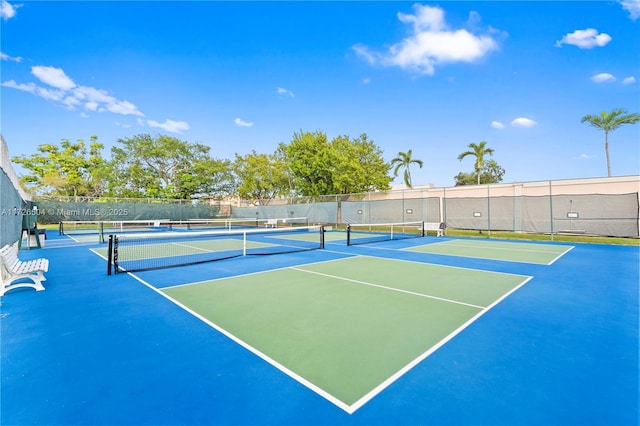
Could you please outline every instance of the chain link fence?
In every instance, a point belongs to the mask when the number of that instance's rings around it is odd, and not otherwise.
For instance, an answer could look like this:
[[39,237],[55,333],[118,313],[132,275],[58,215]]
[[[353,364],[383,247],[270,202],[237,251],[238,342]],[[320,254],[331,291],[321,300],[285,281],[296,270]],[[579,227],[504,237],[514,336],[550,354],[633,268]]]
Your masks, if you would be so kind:
[[7,147],[2,138],[0,153],[0,232],[0,245],[9,244],[18,240],[25,223],[57,224],[62,221],[179,220],[221,218],[262,219],[306,219],[308,223],[344,225],[348,224],[393,223],[422,221],[432,223],[445,222],[448,228],[484,231],[506,231],[549,234],[564,233],[639,238],[640,210],[640,176],[565,180],[439,188],[429,187],[391,191],[311,197],[286,198],[256,201],[233,198],[222,200],[205,200],[122,199],[75,197],[36,197],[32,200],[21,188],[10,162]]

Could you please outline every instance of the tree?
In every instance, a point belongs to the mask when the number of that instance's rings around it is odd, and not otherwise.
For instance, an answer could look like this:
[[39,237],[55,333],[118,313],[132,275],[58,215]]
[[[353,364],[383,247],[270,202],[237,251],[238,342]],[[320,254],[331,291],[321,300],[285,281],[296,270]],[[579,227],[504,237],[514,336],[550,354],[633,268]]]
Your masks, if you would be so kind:
[[130,138],[117,140],[123,147],[113,147],[111,151],[112,155],[112,177],[109,191],[111,195],[125,197],[152,197],[185,199],[196,198],[206,195],[218,195],[227,191],[232,187],[231,164],[229,160],[214,160],[209,156],[210,147],[199,144],[191,144],[172,137],[161,135],[153,137],[147,134],[140,134]]
[[477,176],[477,184],[480,184],[481,180],[481,172],[484,165],[484,156],[487,154],[491,155],[495,151],[490,148],[486,148],[487,142],[482,140],[479,144],[471,143],[467,146],[472,149],[464,152],[458,156],[458,160],[462,161],[461,160],[470,155],[476,157],[474,168]]
[[276,153],[270,155],[264,154],[259,154],[254,150],[249,154],[242,156],[236,154],[236,159],[233,166],[238,183],[237,190],[239,196],[245,198],[265,202],[274,198],[280,195],[289,195],[290,191],[290,184],[288,172],[286,165],[280,156]]
[[331,161],[329,155],[330,150],[326,135],[320,131],[312,132],[302,132],[294,133],[292,141],[288,144],[280,144],[279,148],[282,152],[288,167],[293,177],[294,186],[302,195],[309,196],[315,196],[331,193],[332,188],[331,165]]
[[396,157],[391,160],[391,164],[392,168],[395,164],[394,176],[397,177],[400,168],[404,168],[404,181],[408,188],[412,188],[412,183],[410,169],[410,164],[417,164],[421,169],[423,165],[423,161],[418,159],[412,159],[412,150],[408,150],[407,152],[399,152],[397,157]]
[[[505,171],[495,160],[491,159],[486,161],[482,169],[480,183],[485,184],[498,183],[502,182]],[[470,185],[477,184],[477,177],[475,173],[461,173],[454,177],[455,181],[455,186]]]
[[222,197],[232,194],[236,191],[236,183],[232,172],[233,166],[230,160],[225,159],[223,160],[208,157],[208,146],[207,153],[201,158],[193,162],[190,168],[181,168],[177,175],[178,185],[182,192],[178,197],[194,199],[205,196],[216,197]]
[[295,191],[305,196],[331,195],[389,189],[390,179],[388,173],[390,166],[384,161],[381,150],[364,133],[358,139],[351,139],[346,136],[339,136],[329,142],[326,135],[321,131],[295,133],[292,141],[288,144],[280,144],[279,149],[291,174]]
[[391,180],[388,176],[389,166],[384,160],[382,152],[373,141],[369,140],[367,135],[363,133],[357,139],[350,139],[346,136],[339,136],[333,139],[331,143],[332,162],[334,166],[332,175],[333,181],[334,194],[344,194],[366,192],[389,189]]
[[626,109],[617,108],[608,113],[603,111],[598,115],[585,115],[581,120],[582,123],[587,123],[598,129],[603,130],[605,134],[605,150],[608,176],[611,177],[611,172],[610,159],[608,147],[608,133],[625,124],[634,124],[640,121],[640,114],[636,113],[627,113]]
[[29,157],[23,156],[15,157],[11,160],[31,172],[21,177],[21,182],[28,191],[36,195],[77,196],[99,196],[103,194],[107,178],[107,161],[102,158],[101,152],[104,147],[98,140],[97,136],[92,136],[88,154],[84,140],[78,140],[75,144],[66,139],[61,140],[60,146],[52,144],[42,144],[38,146],[38,153],[33,154]]

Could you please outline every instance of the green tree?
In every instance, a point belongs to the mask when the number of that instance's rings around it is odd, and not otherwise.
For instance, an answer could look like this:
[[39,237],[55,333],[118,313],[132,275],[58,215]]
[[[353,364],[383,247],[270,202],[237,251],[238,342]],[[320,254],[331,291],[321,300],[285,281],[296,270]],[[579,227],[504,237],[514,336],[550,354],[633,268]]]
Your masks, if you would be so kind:
[[[500,183],[503,179],[505,171],[495,160],[491,159],[486,161],[482,169],[480,183],[483,184]],[[454,177],[455,181],[455,186],[470,185],[477,184],[477,175],[474,173],[464,173],[462,172]]]
[[381,150],[364,133],[358,139],[351,139],[345,136],[338,136],[330,142],[322,131],[295,133],[292,141],[288,144],[280,144],[279,149],[282,153],[292,177],[294,189],[302,195],[308,196],[329,195],[340,193],[350,193],[388,189],[391,179],[387,176],[390,166],[384,161]]
[[462,153],[458,156],[458,160],[462,161],[461,160],[470,155],[476,157],[474,168],[477,178],[477,184],[481,184],[481,173],[485,162],[483,157],[487,154],[493,154],[494,150],[486,147],[487,143],[486,141],[481,141],[479,144],[471,143],[467,146],[472,149]]
[[181,168],[177,175],[178,186],[182,192],[178,196],[181,198],[188,198],[192,199],[204,197],[204,196],[221,198],[236,192],[236,185],[233,173],[233,166],[230,160],[224,159],[215,159],[208,156],[209,147],[205,147],[207,151],[202,153],[202,157],[196,160],[187,168]]
[[192,144],[172,137],[161,135],[154,137],[147,134],[140,134],[130,138],[117,140],[123,147],[112,147],[112,177],[109,191],[111,195],[127,197],[152,197],[185,199],[196,198],[206,195],[217,195],[231,189],[231,162],[212,159],[209,154],[210,147],[199,144]]
[[384,160],[382,152],[373,141],[369,140],[365,133],[354,139],[350,139],[346,136],[338,136],[331,141],[331,156],[334,167],[332,175],[333,181],[334,194],[346,194],[389,189],[391,180],[388,176],[389,166]]
[[28,191],[35,195],[78,196],[99,196],[103,194],[107,177],[107,161],[103,159],[101,151],[104,147],[98,140],[97,136],[91,136],[91,141],[88,153],[84,140],[78,140],[75,144],[66,139],[61,140],[60,145],[48,144],[42,144],[38,146],[38,152],[28,157],[24,155],[12,158],[14,162],[30,172],[21,177],[21,182]]
[[392,168],[395,164],[394,173],[394,177],[398,177],[399,169],[404,167],[404,181],[408,188],[412,188],[412,182],[410,170],[410,164],[417,164],[421,169],[423,166],[423,161],[418,159],[412,159],[412,150],[408,150],[407,152],[399,152],[397,157],[396,157],[391,160],[391,164]]
[[624,109],[618,108],[608,112],[602,112],[596,115],[585,115],[581,120],[582,123],[587,123],[605,132],[605,150],[608,176],[611,177],[611,169],[610,162],[608,136],[610,132],[625,124],[634,124],[640,121],[640,114],[636,113],[629,113]]
[[86,196],[99,197],[106,194],[110,177],[110,162],[102,157],[102,150],[104,149],[104,145],[97,142],[97,136],[92,136],[89,148],[89,155],[86,166],[89,176],[88,184],[86,188]]
[[258,154],[255,150],[244,156],[237,155],[234,164],[234,171],[237,178],[237,191],[239,196],[245,198],[255,200],[266,204],[270,200],[281,195],[288,195],[290,191],[290,184],[287,167],[283,160],[275,153],[270,155],[264,154]]
[[291,172],[295,189],[305,196],[315,196],[331,193],[333,187],[331,174],[332,168],[330,156],[330,149],[326,134],[319,131],[313,132],[294,133],[292,141],[288,144],[280,144],[279,149],[282,152],[288,167]]

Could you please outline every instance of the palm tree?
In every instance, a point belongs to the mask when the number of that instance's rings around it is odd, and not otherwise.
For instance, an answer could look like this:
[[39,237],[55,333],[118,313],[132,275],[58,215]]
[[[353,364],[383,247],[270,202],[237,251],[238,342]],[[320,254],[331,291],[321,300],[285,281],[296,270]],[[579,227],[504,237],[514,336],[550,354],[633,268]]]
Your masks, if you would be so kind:
[[480,184],[480,178],[482,169],[484,165],[484,155],[487,154],[491,155],[495,151],[490,148],[486,148],[487,142],[482,140],[479,144],[471,143],[467,146],[472,149],[464,152],[458,156],[458,160],[462,160],[464,158],[469,155],[475,156],[476,158],[475,166],[474,166],[477,176],[477,184]]
[[399,152],[397,157],[391,160],[391,166],[396,165],[394,171],[394,176],[397,177],[400,168],[404,166],[404,181],[408,188],[412,188],[412,184],[410,170],[410,164],[417,164],[421,169],[423,165],[423,161],[418,159],[412,159],[412,150],[408,150],[407,152]]
[[608,113],[603,111],[598,115],[585,115],[581,120],[582,123],[587,123],[605,132],[605,150],[608,176],[611,176],[610,158],[608,148],[608,134],[622,125],[627,124],[634,124],[640,121],[640,114],[636,113],[627,114],[625,109],[617,108]]

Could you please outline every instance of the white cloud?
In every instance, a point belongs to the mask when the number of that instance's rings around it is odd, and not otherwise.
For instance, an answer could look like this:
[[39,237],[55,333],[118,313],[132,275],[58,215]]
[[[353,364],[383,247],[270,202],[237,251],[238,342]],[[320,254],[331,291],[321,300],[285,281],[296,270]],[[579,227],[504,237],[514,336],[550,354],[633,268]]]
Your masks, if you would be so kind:
[[622,84],[627,85],[634,84],[636,81],[635,77],[631,76],[624,79],[623,78]]
[[160,128],[168,132],[182,134],[183,131],[189,130],[190,127],[189,124],[183,121],[176,121],[167,119],[164,123],[160,123],[156,121],[152,120],[147,120],[148,126]]
[[115,100],[115,101],[107,104],[106,109],[110,112],[123,115],[135,115],[144,116],[144,114],[138,110],[137,106],[128,101],[119,101]]
[[83,86],[79,86],[72,92],[75,98],[84,103],[85,109],[93,111],[104,112],[106,111],[122,115],[128,115],[145,116],[142,112],[138,110],[137,106],[128,101],[121,101],[112,96],[106,90]]
[[[27,92],[70,110],[85,109],[79,114],[83,117],[88,117],[87,112],[111,113],[121,115],[139,117],[136,121],[140,126],[148,126],[160,128],[168,132],[179,133],[190,129],[189,123],[183,121],[167,120],[160,122],[153,120],[144,121],[145,114],[132,102],[118,99],[105,90],[93,87],[78,85],[61,69],[49,66],[35,66],[31,68],[32,74],[41,82],[51,87],[44,87],[32,82],[26,83],[18,83],[13,80],[3,82],[1,86]],[[236,125],[250,127],[254,123],[248,123],[236,118]]]
[[75,110],[81,103],[77,98],[64,94],[64,98],[60,100],[61,103],[67,107],[67,109],[71,110]]
[[528,118],[520,117],[511,121],[510,125],[514,127],[529,128],[533,127],[538,124],[533,120]]
[[251,127],[255,124],[254,123],[246,122],[239,118],[236,118],[234,121],[235,124],[240,127]]
[[591,155],[585,154],[583,153],[578,156],[577,159],[582,160],[588,160],[596,157]]
[[24,59],[21,57],[12,57],[2,52],[0,52],[0,60],[7,61],[11,61],[20,63]]
[[10,81],[3,82],[1,86],[15,89],[29,93],[40,97],[46,100],[54,102],[64,103],[65,95],[65,91],[45,88],[38,86],[32,82],[28,83],[17,83],[13,80],[8,80]]
[[107,91],[101,89],[97,89],[92,87],[83,86],[79,86],[74,92],[76,97],[81,100],[87,101],[87,103],[105,103],[112,102],[116,99],[109,95]]
[[498,121],[492,121],[491,123],[491,127],[497,129],[502,129],[506,126],[504,124]]
[[640,16],[640,0],[621,0],[620,3],[625,10],[629,12],[629,15],[632,20],[637,20]]
[[371,79],[370,77],[364,77],[366,78],[362,78],[361,83],[365,85],[366,85],[370,84],[372,80]]
[[600,73],[591,77],[590,80],[596,83],[612,82],[616,80],[616,79],[612,74],[608,73]]
[[477,11],[471,11],[468,18],[467,22],[467,26],[471,28],[477,28],[481,21],[481,17]]
[[23,91],[31,93],[35,93],[37,86],[33,83],[23,84],[25,83],[17,83],[13,80],[9,80],[9,81],[4,82],[3,81],[2,86],[12,88]]
[[418,33],[431,30],[434,31],[440,31],[448,29],[444,18],[444,11],[438,7],[433,7],[414,4],[413,6],[415,15],[401,13],[400,11],[397,15],[399,20],[404,23],[413,23],[414,32]]
[[2,86],[12,88],[30,93],[49,101],[63,106],[72,111],[84,104],[85,110],[97,112],[109,112],[122,115],[132,115],[144,117],[143,113],[132,102],[119,100],[105,90],[84,86],[78,86],[62,69],[46,66],[34,66],[31,73],[43,83],[53,88],[39,86],[32,82],[26,83],[17,83],[13,80],[3,82]]
[[562,39],[556,42],[555,46],[560,48],[562,44],[574,45],[582,49],[590,49],[596,47],[602,47],[609,43],[612,39],[608,34],[604,33],[599,34],[597,30],[592,28],[590,28],[583,30],[576,30],[572,33],[569,33],[562,37]]
[[84,106],[86,110],[93,111],[98,111],[99,105],[97,102],[93,101],[88,101],[90,102],[86,102]]
[[362,44],[357,44],[351,47],[358,56],[366,61],[370,64],[375,64],[381,55],[373,52],[366,46]]
[[293,92],[284,88],[278,87],[277,92],[278,94],[283,95],[287,95],[291,97],[293,97],[295,96]]
[[76,85],[65,73],[62,69],[46,66],[34,66],[31,70],[32,74],[42,82],[58,89],[69,90],[75,87]]
[[[406,38],[390,46],[386,52],[378,52],[362,44],[356,44],[352,48],[355,53],[370,64],[379,64],[385,66],[395,66],[422,74],[434,75],[436,66],[448,63],[465,62],[469,63],[480,59],[492,51],[498,49],[498,43],[492,36],[485,34],[476,35],[465,29],[450,29],[445,20],[444,12],[441,8],[414,4],[414,14],[397,13],[397,17],[402,22],[412,26],[412,33]],[[477,13],[472,12],[469,20],[475,25],[481,20]]]
[[5,20],[7,20],[14,17],[16,14],[17,9],[23,5],[20,4],[12,5],[8,2],[6,0],[2,0],[0,3],[0,17]]

